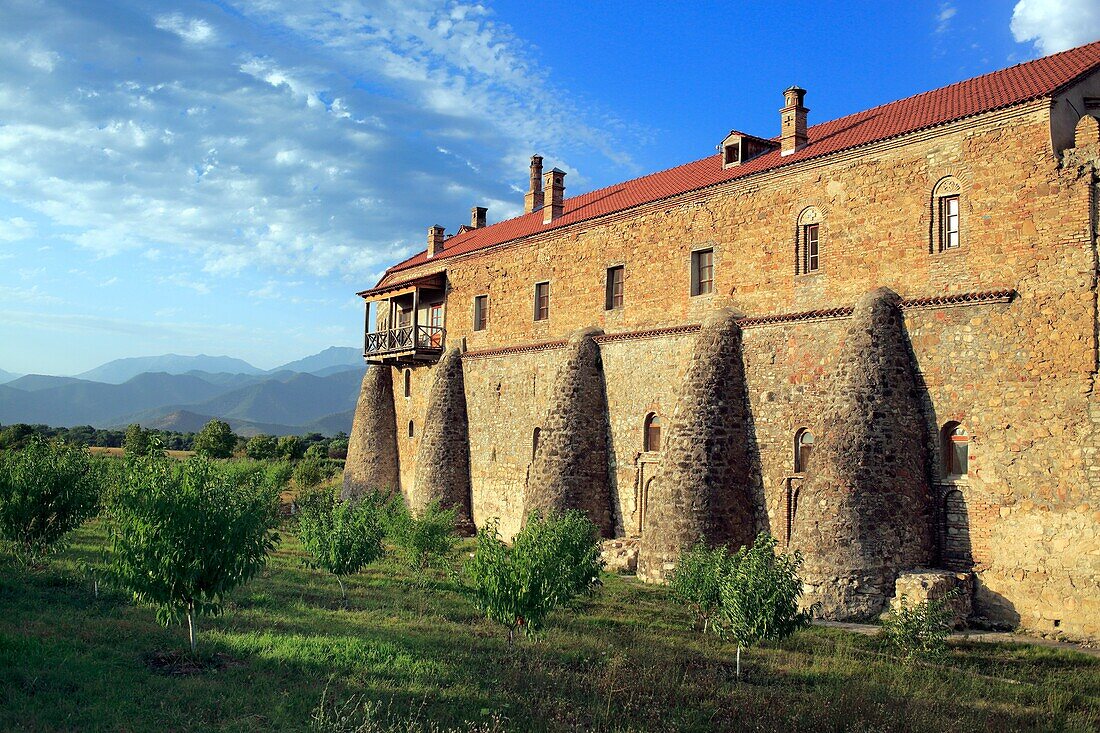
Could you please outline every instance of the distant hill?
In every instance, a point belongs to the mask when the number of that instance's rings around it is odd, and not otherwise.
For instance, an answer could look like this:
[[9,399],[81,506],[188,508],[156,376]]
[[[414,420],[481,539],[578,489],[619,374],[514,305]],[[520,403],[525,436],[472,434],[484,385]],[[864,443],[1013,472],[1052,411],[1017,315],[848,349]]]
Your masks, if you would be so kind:
[[14,373],[8,372],[4,370],[0,369],[0,384],[4,384],[13,380],[20,377],[21,375]]
[[[292,426],[255,422],[230,418],[225,420],[236,434],[247,438],[261,434],[278,436],[287,435],[299,435],[316,432],[331,436],[341,432],[350,434],[353,414],[353,410],[326,417],[308,424]],[[175,410],[154,418],[140,421],[143,426],[167,431],[186,432],[197,432],[214,417],[185,410]],[[113,427],[120,428],[125,426],[121,423]]]
[[310,373],[321,376],[352,367],[362,369],[364,365],[362,350],[358,348],[332,346],[314,355],[293,361],[271,370],[271,372],[288,371]]
[[28,392],[34,392],[70,384],[80,383],[85,381],[72,377],[59,377],[47,375],[29,374],[7,382],[6,386]]
[[243,360],[225,356],[210,356],[206,355],[186,356],[167,354],[159,356],[125,358],[112,361],[75,376],[82,379],[113,384],[121,384],[140,374],[150,372],[161,372],[178,376],[193,371],[201,371],[213,373],[251,374],[256,375],[265,373]]

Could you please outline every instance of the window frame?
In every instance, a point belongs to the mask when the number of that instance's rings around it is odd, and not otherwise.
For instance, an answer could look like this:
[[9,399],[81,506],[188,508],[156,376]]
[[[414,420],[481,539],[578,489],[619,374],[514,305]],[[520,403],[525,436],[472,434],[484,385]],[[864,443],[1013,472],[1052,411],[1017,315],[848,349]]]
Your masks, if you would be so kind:
[[[798,474],[802,474],[806,473],[808,466],[811,461],[816,440],[812,431],[808,428],[803,427],[796,431],[794,442],[794,473]],[[804,440],[807,435],[810,439],[809,444],[804,444]],[[809,448],[807,454],[803,456],[803,447]]]
[[404,378],[403,387],[404,397],[407,399],[411,397],[411,369],[407,367],[404,371],[403,380]]
[[[969,474],[971,436],[961,422],[955,421],[948,421],[941,430],[941,468],[945,481],[967,481]],[[965,445],[963,461],[962,472],[956,470],[959,466],[959,460],[955,445]]]
[[[691,297],[714,295],[714,247],[705,247],[691,251],[691,283],[690,291]],[[705,267],[708,272],[709,277],[704,280],[703,275],[704,266],[702,260],[705,255],[708,260]]]
[[480,294],[473,297],[472,331],[478,332],[487,330],[488,322],[488,294]]
[[605,278],[605,310],[620,310],[624,307],[625,295],[625,266],[620,264],[611,266],[607,268]]
[[802,224],[802,236],[804,260],[803,265],[803,274],[811,274],[820,271],[820,222]]
[[[962,243],[961,234],[961,195],[956,193],[938,196],[939,218],[939,251],[943,252],[960,249]],[[953,203],[956,212],[950,212]],[[952,244],[952,235],[955,239]],[[952,229],[952,219],[954,225]]]
[[659,452],[662,448],[662,432],[661,419],[659,413],[651,412],[646,415],[643,428],[643,452]]
[[[544,321],[548,321],[550,316],[550,280],[535,282],[534,291],[534,307],[533,320],[537,322]],[[540,295],[540,288],[545,288],[545,295]],[[545,306],[539,301],[545,299]]]

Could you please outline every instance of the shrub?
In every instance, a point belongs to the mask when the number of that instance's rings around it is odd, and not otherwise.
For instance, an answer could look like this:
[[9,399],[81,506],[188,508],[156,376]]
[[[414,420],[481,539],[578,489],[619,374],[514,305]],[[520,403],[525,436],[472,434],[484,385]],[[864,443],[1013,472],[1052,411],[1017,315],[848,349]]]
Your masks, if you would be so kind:
[[689,607],[694,615],[696,626],[705,633],[709,629],[721,603],[720,592],[720,582],[722,577],[728,570],[731,555],[726,547],[710,548],[701,540],[693,548],[682,555],[668,583],[674,598],[681,603]]
[[395,547],[396,553],[401,561],[409,567],[419,572],[432,568],[444,566],[453,553],[457,538],[455,531],[456,510],[452,509],[443,510],[437,502],[432,502],[423,511],[420,517],[414,517],[399,494],[391,500],[387,508],[386,525],[386,534]]
[[336,438],[331,441],[328,447],[327,456],[331,459],[346,460],[349,444],[348,439]]
[[313,458],[305,458],[297,463],[293,470],[293,478],[299,489],[309,489],[317,486],[331,479],[335,474],[334,468],[321,459]]
[[293,465],[286,461],[275,461],[267,464],[264,470],[266,484],[277,492],[283,491],[288,485],[293,475]]
[[291,461],[299,460],[303,457],[305,450],[305,443],[297,436],[292,435],[280,437],[277,442],[277,453],[280,458]]
[[257,575],[279,539],[274,529],[278,520],[276,494],[253,472],[237,472],[199,456],[181,463],[157,457],[127,459],[124,479],[109,507],[111,546],[109,569],[113,582],[132,593],[136,600],[156,606],[158,620],[166,625],[187,618],[191,652],[196,650],[197,620],[199,615],[220,613],[225,594]]
[[953,589],[939,599],[933,599],[910,605],[907,595],[901,595],[898,609],[889,615],[883,622],[882,639],[886,646],[894,651],[903,662],[910,663],[917,660],[934,661],[944,656],[947,648],[946,641],[951,632],[954,616],[950,603],[958,594],[958,589]]
[[245,450],[247,456],[255,460],[269,460],[277,457],[277,444],[276,440],[273,436],[260,434],[255,436],[248,440]]
[[209,458],[228,458],[232,456],[236,443],[237,438],[227,423],[221,420],[213,419],[207,423],[195,437],[193,443],[193,449],[200,455]]
[[101,472],[94,466],[83,449],[57,441],[51,442],[35,437],[20,451],[0,454],[0,534],[18,561],[25,566],[34,565],[62,546],[68,534],[97,513],[101,489]]
[[328,453],[326,445],[323,443],[312,443],[306,450],[304,456],[307,459],[311,459],[322,460],[328,458]]
[[766,533],[760,533],[751,547],[743,547],[730,558],[727,571],[720,578],[720,612],[716,629],[720,635],[737,643],[737,674],[740,678],[740,659],[742,647],[749,647],[763,640],[781,640],[809,623],[812,614],[799,610],[798,603],[802,593],[802,583],[798,573],[803,560],[800,553],[789,554],[775,553],[776,539]]
[[501,539],[496,521],[489,522],[478,533],[476,550],[464,569],[471,583],[471,595],[479,610],[508,629],[508,641],[512,643],[515,631],[521,628],[527,636],[536,633],[544,626],[547,616],[556,608],[568,605],[579,595],[590,591],[597,581],[601,566],[598,529],[588,518],[579,512],[571,511],[565,514],[547,517],[532,515],[510,549]]
[[383,531],[379,504],[363,500],[354,504],[341,500],[331,491],[321,491],[308,496],[300,502],[298,521],[298,534],[305,550],[312,556],[307,565],[332,573],[336,578],[340,587],[343,606],[347,608],[347,592],[342,578],[359,572],[364,566],[378,560],[383,554],[382,538]]

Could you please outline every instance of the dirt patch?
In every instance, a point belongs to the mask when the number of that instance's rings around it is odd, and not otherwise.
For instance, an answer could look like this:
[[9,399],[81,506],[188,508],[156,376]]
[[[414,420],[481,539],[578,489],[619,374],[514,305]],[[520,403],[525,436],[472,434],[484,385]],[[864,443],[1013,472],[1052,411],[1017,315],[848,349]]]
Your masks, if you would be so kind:
[[224,654],[218,653],[211,655],[193,655],[180,651],[157,651],[145,654],[143,660],[148,669],[152,672],[163,676],[178,677],[222,671],[226,669],[244,666],[243,662]]

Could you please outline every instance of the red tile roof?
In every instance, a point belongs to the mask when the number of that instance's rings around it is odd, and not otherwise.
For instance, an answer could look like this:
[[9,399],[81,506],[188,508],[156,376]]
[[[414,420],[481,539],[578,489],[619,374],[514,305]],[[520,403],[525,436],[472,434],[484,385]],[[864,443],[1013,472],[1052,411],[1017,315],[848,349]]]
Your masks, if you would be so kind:
[[[991,73],[810,127],[807,146],[792,154],[782,157],[779,150],[770,151],[737,167],[724,169],[717,154],[683,165],[566,199],[562,216],[545,226],[541,210],[448,238],[443,251],[431,260],[437,261],[531,235],[746,176],[955,121],[967,117],[1050,96],[1100,66],[1100,41]],[[429,261],[424,251],[388,269],[385,277]]]

